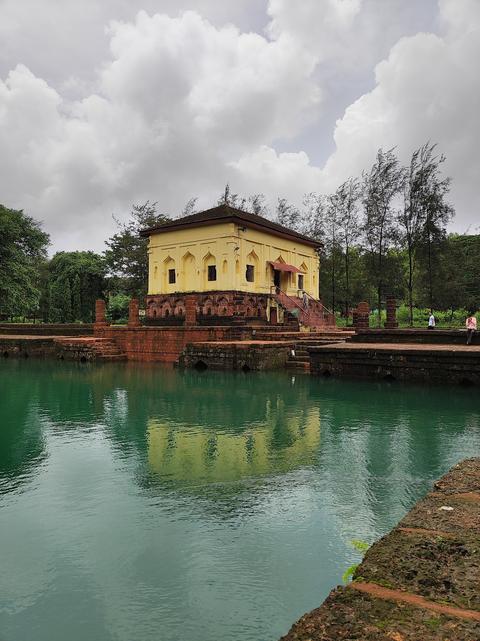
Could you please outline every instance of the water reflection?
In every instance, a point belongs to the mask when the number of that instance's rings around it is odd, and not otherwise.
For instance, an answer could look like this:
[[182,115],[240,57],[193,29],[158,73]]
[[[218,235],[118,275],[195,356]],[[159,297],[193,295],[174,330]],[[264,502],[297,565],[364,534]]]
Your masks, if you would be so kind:
[[22,380],[15,381],[15,394],[11,394],[11,390],[0,371],[0,493],[5,484],[10,488],[15,488],[19,486],[34,473],[46,455],[44,439],[37,410],[38,388],[38,381]]
[[192,426],[172,420],[166,423],[154,418],[148,420],[148,463],[152,472],[171,481],[194,483],[203,482],[229,482],[249,477],[289,471],[299,466],[313,464],[320,442],[320,411],[318,407],[302,408],[297,412],[287,412],[282,400],[278,399],[274,406],[269,401],[265,402],[264,416],[258,417],[255,425],[244,425],[242,429],[228,431],[224,428],[213,427],[209,429],[197,424]]
[[81,641],[85,639],[215,641],[258,641],[278,638],[301,612],[316,606],[356,558],[348,543],[353,538],[372,540],[389,529],[435,478],[462,457],[480,453],[479,400],[464,390],[346,382],[272,374],[243,375],[187,372],[144,366],[86,366],[57,363],[0,362],[0,595],[0,631],[8,641],[24,641],[35,629],[35,641]]
[[[2,478],[22,483],[35,473],[40,460],[46,456],[45,429],[76,435],[101,429],[120,457],[136,456],[138,463],[136,478],[140,484],[164,483],[186,485],[226,482],[289,472],[295,469],[315,467],[327,475],[333,492],[347,497],[355,495],[360,502],[370,501],[382,479],[390,479],[384,500],[405,507],[411,503],[411,484],[417,475],[422,483],[443,471],[451,461],[444,444],[451,438],[459,443],[477,438],[479,423],[478,403],[467,391],[444,388],[407,387],[331,381],[271,374],[241,375],[213,373],[182,372],[151,366],[119,366],[88,367],[71,364],[17,362],[2,363],[0,370],[1,416],[0,445],[0,473]],[[411,482],[407,485],[394,482],[406,478]]]

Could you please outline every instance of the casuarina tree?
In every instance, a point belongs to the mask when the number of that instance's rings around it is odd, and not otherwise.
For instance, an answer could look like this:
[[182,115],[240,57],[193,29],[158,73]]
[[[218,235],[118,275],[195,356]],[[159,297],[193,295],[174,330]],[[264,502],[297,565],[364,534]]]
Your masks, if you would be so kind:
[[393,148],[386,151],[379,149],[374,163],[371,169],[363,174],[363,199],[365,214],[364,226],[363,230],[369,254],[371,270],[377,294],[378,316],[379,327],[381,320],[382,298],[384,294],[385,270],[385,257],[387,252],[398,240],[398,229],[396,222],[394,203],[396,198],[403,188],[405,177],[405,171],[398,161]]
[[413,152],[404,183],[403,188],[403,207],[399,209],[398,216],[402,240],[402,245],[406,248],[408,260],[408,268],[407,287],[410,322],[413,326],[413,297],[415,266],[418,251],[420,246],[424,245],[428,268],[428,273],[430,308],[433,308],[432,263],[432,245],[435,239],[441,238],[444,234],[445,225],[453,212],[445,202],[444,198],[449,189],[450,179],[443,179],[439,177],[441,163],[445,160],[444,156],[434,156],[436,145],[427,143]]

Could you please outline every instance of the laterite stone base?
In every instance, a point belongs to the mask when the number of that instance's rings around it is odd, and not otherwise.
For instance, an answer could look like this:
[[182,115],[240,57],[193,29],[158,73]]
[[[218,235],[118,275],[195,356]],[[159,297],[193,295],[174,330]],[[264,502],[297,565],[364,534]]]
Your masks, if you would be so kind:
[[463,461],[436,483],[433,490],[410,511],[394,530],[372,546],[356,571],[352,583],[332,591],[321,607],[303,616],[280,641],[478,641],[480,637],[480,470],[480,458]]

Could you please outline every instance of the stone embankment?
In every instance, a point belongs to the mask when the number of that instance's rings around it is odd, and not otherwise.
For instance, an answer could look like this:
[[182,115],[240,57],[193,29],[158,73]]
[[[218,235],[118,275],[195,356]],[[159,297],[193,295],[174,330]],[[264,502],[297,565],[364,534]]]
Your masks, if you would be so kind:
[[30,336],[92,336],[94,329],[93,324],[83,323],[59,323],[55,324],[33,323],[0,323],[0,336],[5,335],[12,335],[19,336],[23,335]]
[[343,344],[334,344],[309,348],[311,372],[317,375],[343,377],[395,380],[410,382],[431,382],[473,385],[480,385],[480,345],[430,344],[359,343],[351,341]]
[[335,588],[319,608],[303,616],[280,641],[480,641],[480,458],[475,458],[458,464],[435,484],[433,490],[411,510],[395,528],[371,547],[355,573],[353,581],[348,586]]
[[99,361],[119,361],[126,360],[127,356],[114,342],[107,339],[93,337],[57,336],[46,336],[38,335],[30,336],[21,334],[19,335],[0,335],[0,356],[4,358],[12,357],[23,358],[56,358],[62,360],[68,360],[84,362]]
[[310,369],[310,361],[308,349],[313,346],[344,342],[353,333],[331,329],[313,332],[305,332],[281,331],[262,328],[254,331],[251,338],[244,337],[240,340],[227,340],[203,342],[194,342],[187,344],[179,358],[179,366],[184,367],[197,367],[202,364],[210,369],[225,370],[278,370],[287,369],[291,371],[308,373]]
[[179,357],[179,367],[202,369],[257,371],[280,369],[284,369],[293,345],[282,341],[253,341],[215,342],[195,343],[187,345]]
[[[368,329],[359,329],[351,337],[352,342],[359,343],[377,343],[388,344],[393,343],[398,344],[402,343],[432,345],[440,344],[447,345],[465,345],[466,341],[466,330],[462,329],[437,329],[433,330],[414,328],[392,329],[370,328]],[[471,341],[472,345],[480,345],[480,335],[474,335]]]

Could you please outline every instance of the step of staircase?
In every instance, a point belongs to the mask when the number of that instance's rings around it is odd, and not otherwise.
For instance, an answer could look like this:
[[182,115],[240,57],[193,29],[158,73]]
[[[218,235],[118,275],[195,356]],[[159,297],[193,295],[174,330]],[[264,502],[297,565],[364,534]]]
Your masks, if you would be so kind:
[[339,330],[335,331],[329,331],[305,333],[299,332],[295,335],[286,333],[274,336],[276,340],[295,340],[292,352],[289,356],[286,363],[286,368],[289,370],[301,371],[307,373],[310,371],[310,358],[308,348],[310,347],[340,342],[344,342],[349,338],[348,333]]
[[109,339],[91,337],[70,338],[59,338],[54,340],[59,349],[59,356],[68,360],[79,360],[112,362],[123,361],[127,359],[127,355],[119,349],[115,342]]
[[306,355],[300,355],[297,353],[296,352],[294,356],[290,355],[289,360],[297,362],[304,362],[309,363],[309,358],[308,354]]
[[294,370],[303,372],[307,373],[310,372],[310,361],[299,361],[294,358],[289,358],[286,363],[286,368],[289,370]]

